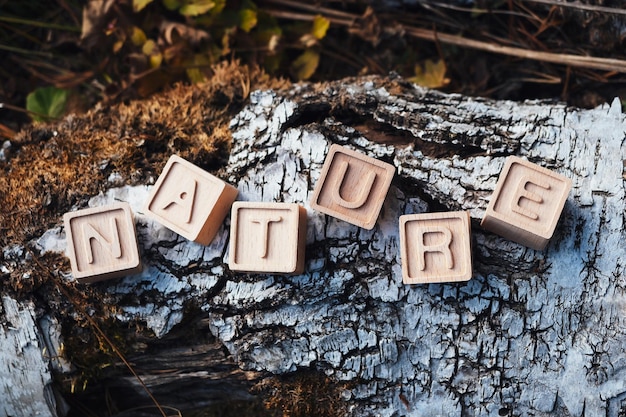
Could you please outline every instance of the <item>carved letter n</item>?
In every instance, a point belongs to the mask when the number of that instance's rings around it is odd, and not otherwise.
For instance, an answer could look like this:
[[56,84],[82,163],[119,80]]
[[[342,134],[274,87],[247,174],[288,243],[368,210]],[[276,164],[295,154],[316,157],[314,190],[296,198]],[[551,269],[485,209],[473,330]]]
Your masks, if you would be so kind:
[[552,236],[568,195],[571,188],[571,180],[564,176],[517,157],[509,157],[506,161],[497,183],[496,187],[481,224],[483,228],[498,234],[508,239],[537,250],[543,250]]
[[436,283],[466,281],[472,277],[472,262],[470,238],[470,221],[468,212],[448,212],[444,213],[432,213],[405,215],[400,216],[400,244],[403,280],[405,284]]
[[304,270],[305,249],[306,241],[306,209],[298,204],[290,203],[244,202],[236,202],[232,205],[229,256],[229,266],[232,271],[292,274],[301,274]]
[[134,274],[141,271],[141,265],[136,238],[134,222],[130,206],[126,202],[112,205],[81,210],[64,214],[64,223],[67,240],[67,254],[70,260],[73,275],[79,282],[92,282]]
[[371,230],[375,225],[395,172],[395,166],[338,145],[333,144],[326,157],[319,180],[317,181],[311,202],[311,208],[363,228]]
[[146,203],[144,210],[146,214],[175,232],[188,239],[206,245],[210,243],[219,229],[238,193],[237,189],[193,164],[176,155],[171,155],[162,173],[155,184]]

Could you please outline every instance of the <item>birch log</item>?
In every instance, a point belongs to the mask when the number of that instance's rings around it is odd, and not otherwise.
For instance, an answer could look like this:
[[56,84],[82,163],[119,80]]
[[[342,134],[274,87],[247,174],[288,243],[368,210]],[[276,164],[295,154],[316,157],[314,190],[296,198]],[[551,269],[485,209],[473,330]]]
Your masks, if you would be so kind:
[[[104,283],[108,302],[118,306],[120,322],[141,318],[158,338],[167,338],[189,304],[199,305],[215,345],[226,347],[231,362],[257,379],[304,369],[319,369],[335,380],[352,382],[343,395],[351,415],[412,416],[518,416],[616,416],[626,414],[626,293],[625,196],[626,124],[619,101],[593,110],[580,110],[553,103],[494,101],[429,91],[394,78],[360,78],[318,85],[302,84],[285,91],[259,91],[252,93],[249,105],[232,120],[233,147],[228,165],[218,175],[238,187],[240,200],[296,202],[308,208],[306,272],[298,277],[233,273],[226,267],[228,234],[226,223],[210,246],[202,246],[185,240],[140,213],[150,185],[111,189],[90,201],[91,206],[118,200],[128,201],[135,212],[144,270],[138,275]],[[573,187],[555,234],[545,252],[534,251],[482,230],[479,225],[507,155],[518,155],[572,178]],[[398,217],[403,214],[447,210],[469,210],[472,221],[474,276],[468,283],[403,286],[398,241]],[[397,172],[375,229],[368,231],[311,210],[308,202],[330,144],[339,143],[397,166]],[[5,395],[10,384],[43,388],[46,384],[44,369],[26,382],[13,373],[1,373],[0,404],[18,409],[19,400]],[[192,367],[180,364],[182,378],[171,381],[145,370],[147,385],[162,388],[161,402],[168,404],[168,388],[193,379]],[[42,252],[62,250],[64,237],[61,227],[49,231],[36,242]],[[40,340],[31,322],[20,330],[19,340]],[[223,379],[244,388],[241,375]],[[0,336],[1,352],[12,342]],[[24,354],[18,367],[31,365]]]

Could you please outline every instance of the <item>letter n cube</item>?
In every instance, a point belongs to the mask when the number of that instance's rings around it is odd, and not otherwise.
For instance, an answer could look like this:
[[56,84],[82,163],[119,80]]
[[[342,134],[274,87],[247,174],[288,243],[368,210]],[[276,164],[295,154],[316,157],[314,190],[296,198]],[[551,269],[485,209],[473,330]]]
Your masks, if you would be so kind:
[[374,227],[388,191],[395,171],[394,166],[350,149],[334,144],[330,149],[326,157],[319,180],[316,184],[312,199],[310,204],[313,209],[366,229],[370,230]]
[[301,274],[304,270],[304,263],[306,239],[306,209],[300,205],[291,203],[237,202],[232,205],[229,256],[229,268],[235,271],[292,274]]
[[163,171],[152,189],[144,209],[146,214],[183,237],[201,244],[208,245],[217,233],[238,193],[237,189],[193,164],[176,155],[171,155]]
[[444,213],[432,213],[405,215],[400,216],[400,242],[403,282],[407,284],[436,283],[466,281],[472,277],[472,263],[470,233],[470,220],[468,212],[448,212]]
[[543,250],[553,234],[571,188],[571,180],[564,176],[517,157],[509,157],[506,161],[485,215],[481,223],[482,227],[513,241],[537,250]]
[[78,281],[87,283],[134,274],[140,272],[142,267],[139,256],[133,217],[130,207],[126,202],[106,206],[86,209],[64,214],[64,223],[67,239],[67,254],[70,260],[73,275]]

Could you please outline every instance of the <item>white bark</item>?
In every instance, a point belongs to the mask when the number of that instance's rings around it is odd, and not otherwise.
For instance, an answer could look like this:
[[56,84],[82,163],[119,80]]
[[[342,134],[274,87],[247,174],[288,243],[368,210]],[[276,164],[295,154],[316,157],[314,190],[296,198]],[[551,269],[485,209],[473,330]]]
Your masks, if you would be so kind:
[[[308,209],[307,272],[297,277],[231,273],[226,266],[227,227],[206,247],[189,242],[143,216],[141,210],[148,186],[115,188],[89,202],[94,206],[118,199],[128,201],[135,212],[144,264],[144,273],[105,284],[108,301],[119,306],[119,320],[141,319],[161,338],[182,320],[184,306],[191,302],[202,305],[211,332],[244,370],[279,374],[313,367],[341,380],[354,381],[355,388],[344,394],[354,415],[492,415],[615,416],[626,411],[626,319],[626,286],[624,238],[626,122],[617,99],[613,105],[586,111],[538,102],[498,102],[427,91],[397,80],[366,78],[315,86],[297,86],[284,93],[254,92],[249,106],[233,120],[233,151],[222,177],[239,187],[241,200],[298,202],[306,206],[330,143],[341,143],[394,164],[398,170],[376,228],[367,231]],[[536,252],[481,230],[478,226],[507,155],[520,155],[572,178],[574,186],[556,233],[545,252]],[[398,244],[398,216],[407,213],[448,210],[469,210],[473,221],[474,278],[465,284],[402,285]],[[55,228],[37,242],[43,251],[58,249],[62,231]],[[25,337],[38,339],[33,325]],[[386,144],[369,141],[387,139]]]

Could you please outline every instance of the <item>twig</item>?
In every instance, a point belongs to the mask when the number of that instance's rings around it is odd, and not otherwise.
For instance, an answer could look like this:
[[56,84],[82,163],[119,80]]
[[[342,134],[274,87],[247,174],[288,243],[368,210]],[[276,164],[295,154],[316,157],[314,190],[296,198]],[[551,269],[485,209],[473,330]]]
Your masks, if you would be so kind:
[[597,57],[536,51],[520,48],[500,45],[466,38],[461,36],[435,32],[436,31],[417,28],[405,27],[406,33],[414,37],[435,42],[440,42],[498,54],[568,66],[626,73],[626,61],[619,59]]
[[626,10],[623,9],[585,4],[578,2],[569,2],[554,0],[521,0],[521,2],[526,2],[544,4],[553,6],[562,7],[573,8],[583,10],[604,13],[608,13],[622,15],[626,15]]
[[[127,360],[123,354],[88,313],[85,308],[74,302],[72,297],[68,290],[62,284],[57,282],[57,287],[63,294],[87,320],[93,328],[108,345],[130,371],[140,384],[155,405],[163,417],[167,417],[167,416],[163,408],[156,399],[141,378]],[[30,248],[27,247],[27,250],[37,265],[44,271],[56,282],[56,276],[51,272],[49,268],[42,263]]]

